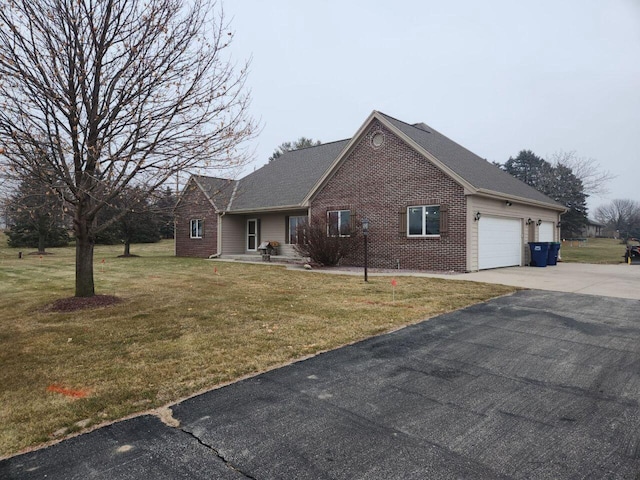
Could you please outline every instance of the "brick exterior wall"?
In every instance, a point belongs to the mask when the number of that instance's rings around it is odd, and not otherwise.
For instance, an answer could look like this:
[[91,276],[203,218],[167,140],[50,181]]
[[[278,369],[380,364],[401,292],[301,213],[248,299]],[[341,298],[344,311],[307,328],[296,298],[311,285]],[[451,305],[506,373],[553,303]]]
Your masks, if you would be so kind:
[[[466,199],[462,187],[379,123],[375,121],[335,173],[313,199],[311,204],[312,220],[326,223],[326,211],[337,209],[350,209],[356,216],[357,225],[366,217],[370,220],[369,239],[369,266],[376,268],[398,268],[435,271],[466,272]],[[409,238],[406,233],[401,233],[401,215],[410,205],[441,205],[441,211],[447,209],[448,231],[435,238]],[[364,262],[362,250],[343,260],[344,265],[362,266]],[[377,148],[372,145],[371,138],[377,131],[384,134],[384,143]]]
[[[211,255],[217,253],[218,216],[215,212],[213,207],[200,188],[191,181],[187,186],[175,211],[175,246],[176,256],[207,258]],[[195,239],[190,238],[190,223],[192,219],[203,219],[203,238]]]

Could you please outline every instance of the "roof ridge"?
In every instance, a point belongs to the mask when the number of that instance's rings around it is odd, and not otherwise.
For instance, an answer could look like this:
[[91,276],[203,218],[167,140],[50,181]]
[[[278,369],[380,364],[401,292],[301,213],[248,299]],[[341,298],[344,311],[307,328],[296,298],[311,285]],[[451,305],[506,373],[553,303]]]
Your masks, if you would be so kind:
[[429,131],[390,116],[381,112],[377,112],[390,123],[414,141],[426,152],[430,154],[471,186],[478,190],[489,190],[499,193],[518,196],[559,206],[558,202],[492,164],[488,159],[484,158],[427,124]]
[[313,148],[315,148],[332,144],[350,140],[352,138],[345,138],[347,139],[336,140],[328,142],[323,142],[319,144],[299,148],[286,151],[282,155],[293,152],[296,152]]
[[227,181],[234,182],[232,181],[237,181],[236,179],[220,177],[205,175],[197,174],[193,174],[192,177],[200,178],[211,179]]
[[427,131],[421,128],[416,126],[418,124],[411,124],[383,113],[384,112],[378,112],[383,115],[407,126],[413,128],[422,132],[440,135],[442,137],[462,148],[479,159],[490,163],[487,159],[480,156],[463,145],[445,135],[435,128],[429,125],[424,122],[418,122],[428,127],[431,131]]
[[230,211],[238,189],[240,182],[240,180],[236,180],[238,181],[235,181],[234,187],[228,203],[225,210]]

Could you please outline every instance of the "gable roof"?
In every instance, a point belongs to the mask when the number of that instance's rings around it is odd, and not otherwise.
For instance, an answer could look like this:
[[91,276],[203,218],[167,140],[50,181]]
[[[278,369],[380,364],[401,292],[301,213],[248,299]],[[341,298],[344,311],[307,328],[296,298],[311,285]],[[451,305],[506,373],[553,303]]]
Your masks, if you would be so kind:
[[227,210],[230,204],[236,184],[235,180],[197,175],[190,177],[200,188],[217,211],[222,211]]
[[558,207],[564,207],[532,187],[509,174],[450,139],[431,127],[423,123],[411,125],[379,112],[379,115],[429,153],[472,187],[479,193],[497,193],[548,204]]
[[287,152],[254,172],[239,180],[231,207],[231,211],[255,210],[294,207],[300,208],[305,198],[313,188],[317,181],[330,167],[350,140],[343,140]]
[[264,210],[280,210],[306,207],[313,195],[319,191],[366,133],[372,121],[377,120],[396,135],[463,186],[468,193],[492,196],[545,206],[560,211],[567,209],[563,206],[448,138],[424,123],[409,124],[374,110],[352,138],[286,152],[276,159],[238,181],[199,176],[194,177],[216,209],[239,213]]

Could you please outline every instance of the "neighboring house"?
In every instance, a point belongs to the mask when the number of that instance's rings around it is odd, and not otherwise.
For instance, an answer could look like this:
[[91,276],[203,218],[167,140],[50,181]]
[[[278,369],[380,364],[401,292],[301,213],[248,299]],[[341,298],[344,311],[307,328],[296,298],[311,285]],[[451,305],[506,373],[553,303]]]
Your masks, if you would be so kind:
[[[320,223],[331,234],[340,234],[348,224],[359,225],[363,218],[369,218],[369,267],[465,272],[505,266],[524,265],[528,262],[528,241],[558,241],[560,215],[567,209],[424,124],[407,124],[375,110],[350,139],[288,152],[238,181],[198,176],[191,177],[182,194],[176,208],[176,255],[205,257],[255,253],[261,241],[279,241],[282,254],[293,254],[297,225],[303,222]],[[342,262],[351,265],[362,265],[361,253]]]
[[581,234],[582,236],[591,238],[603,236],[605,227],[604,225],[600,223],[590,219],[588,219],[587,224],[583,228]]

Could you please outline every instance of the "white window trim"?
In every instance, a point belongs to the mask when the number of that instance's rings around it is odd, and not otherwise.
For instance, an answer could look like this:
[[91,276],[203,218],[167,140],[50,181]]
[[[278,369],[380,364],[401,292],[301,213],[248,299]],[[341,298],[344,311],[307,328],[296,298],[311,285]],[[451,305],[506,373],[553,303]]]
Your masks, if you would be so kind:
[[[327,236],[332,237],[341,237],[345,238],[347,237],[351,237],[351,234],[345,235],[340,234],[340,226],[342,218],[342,212],[349,212],[349,217],[351,222],[351,209],[343,209],[339,210],[327,210]],[[329,221],[330,213],[334,213],[335,211],[338,215],[338,235],[331,235],[330,225]],[[348,226],[351,227],[351,225]]]
[[[190,220],[190,238],[193,239],[202,239],[203,237],[203,220],[201,219],[194,219]],[[193,234],[194,230],[193,225],[194,227],[194,222],[199,222],[199,228],[196,228],[196,231],[199,231],[200,236],[194,236]]]
[[[426,229],[426,222],[424,221],[425,215],[425,209],[432,207],[438,207],[440,213],[440,204],[432,204],[430,205],[412,205],[407,207],[406,214],[406,227],[407,237],[414,238],[438,238],[442,235],[440,233],[436,234],[428,234],[424,233]],[[410,214],[409,210],[413,208],[421,208],[422,210],[421,216],[422,220],[422,234],[410,234]],[[440,230],[440,227],[437,229]]]

